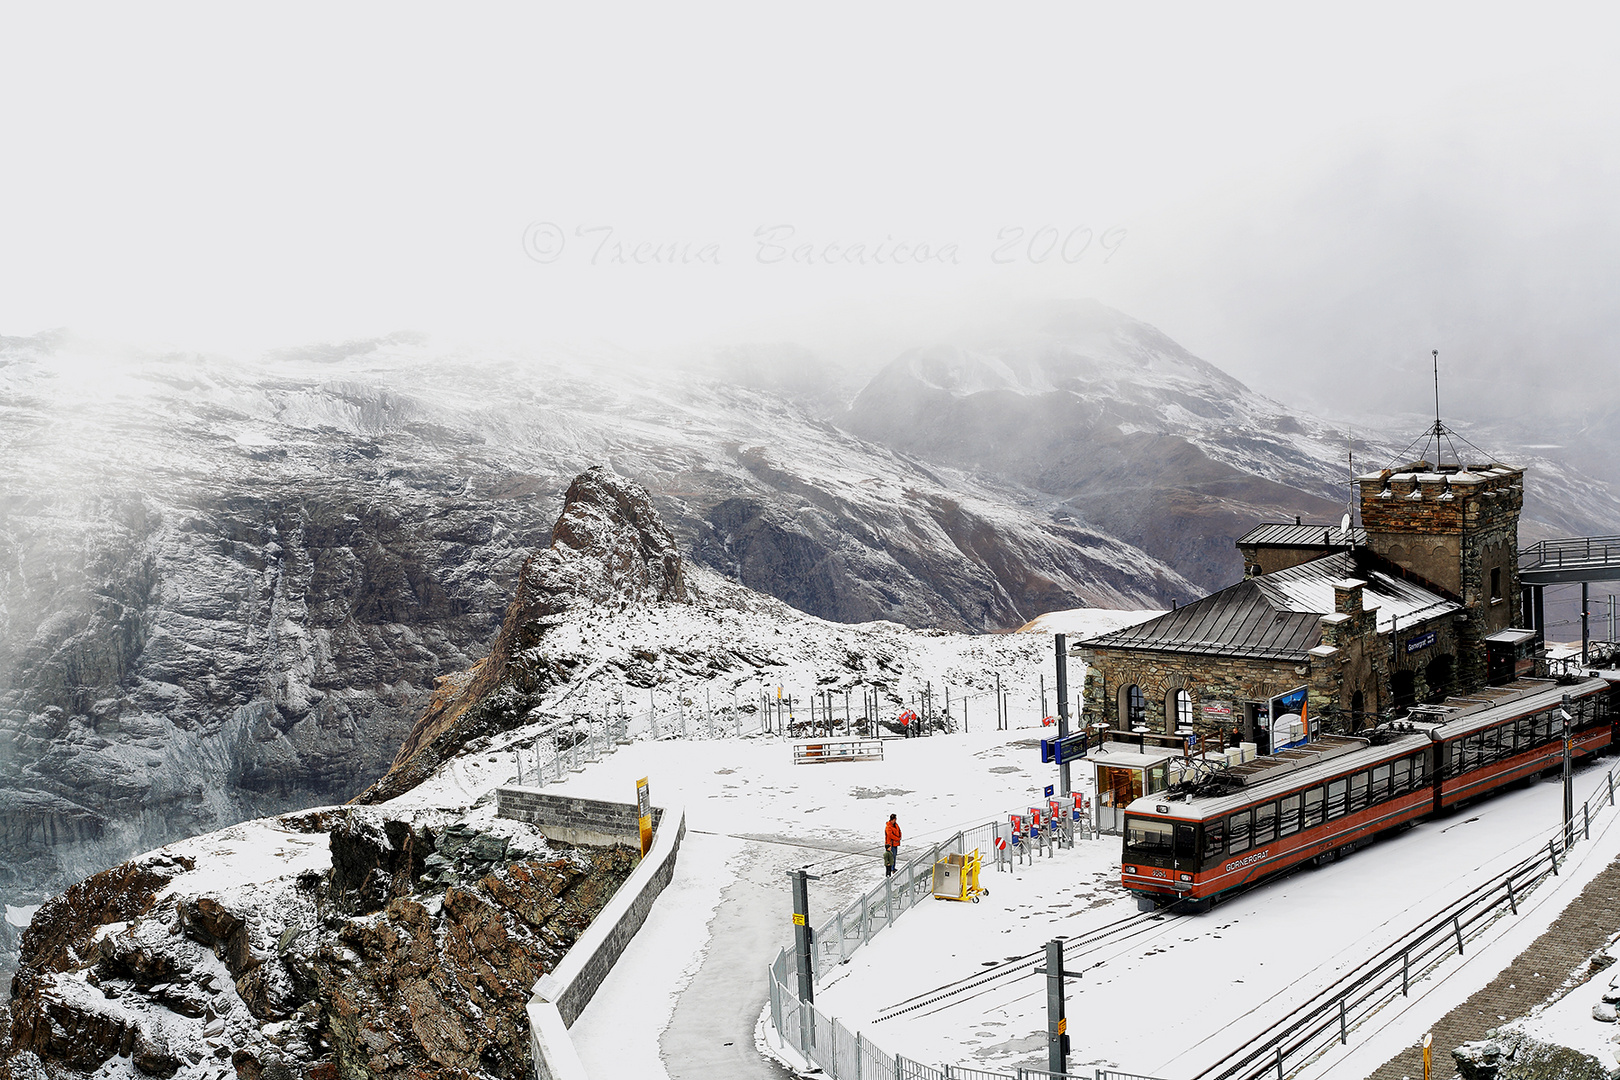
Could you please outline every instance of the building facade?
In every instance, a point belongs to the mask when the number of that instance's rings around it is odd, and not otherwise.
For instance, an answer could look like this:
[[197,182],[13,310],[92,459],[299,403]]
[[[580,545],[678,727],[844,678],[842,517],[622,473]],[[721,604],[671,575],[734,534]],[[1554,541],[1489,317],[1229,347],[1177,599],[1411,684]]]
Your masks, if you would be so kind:
[[1238,541],[1247,571],[1244,581],[1153,620],[1081,642],[1074,649],[1087,665],[1081,715],[1087,723],[1127,730],[1196,734],[1202,747],[1254,741],[1265,752],[1272,738],[1270,702],[1305,689],[1304,721],[1314,733],[1360,731],[1411,706],[1484,684],[1493,673],[1511,668],[1523,641],[1517,571],[1517,522],[1523,499],[1523,471],[1506,465],[1440,466],[1418,463],[1357,478],[1362,527],[1263,524]]

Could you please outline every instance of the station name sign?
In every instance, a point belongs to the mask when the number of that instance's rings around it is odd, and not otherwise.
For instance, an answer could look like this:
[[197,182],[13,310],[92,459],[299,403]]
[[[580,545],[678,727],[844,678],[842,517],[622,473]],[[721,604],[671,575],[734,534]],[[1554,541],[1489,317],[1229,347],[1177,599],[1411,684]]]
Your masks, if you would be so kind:
[[1425,649],[1435,644],[1437,640],[1437,632],[1432,630],[1421,634],[1408,638],[1405,644],[1405,651],[1409,654]]

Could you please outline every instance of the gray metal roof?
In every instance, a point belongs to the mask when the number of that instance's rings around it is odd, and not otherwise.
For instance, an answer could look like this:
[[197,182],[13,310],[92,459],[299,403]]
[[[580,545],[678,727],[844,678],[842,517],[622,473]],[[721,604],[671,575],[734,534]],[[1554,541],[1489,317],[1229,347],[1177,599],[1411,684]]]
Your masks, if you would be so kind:
[[1360,527],[1352,527],[1348,533],[1341,532],[1338,525],[1275,523],[1261,523],[1236,541],[1238,546],[1261,546],[1342,548],[1348,545],[1365,546],[1368,534]]
[[1335,611],[1334,586],[1349,576],[1363,582],[1363,607],[1378,609],[1379,632],[1413,625],[1462,610],[1459,603],[1377,569],[1357,552],[1340,552],[1246,580],[1152,620],[1080,642],[1082,646],[1149,650],[1163,652],[1304,661],[1322,639],[1321,618]]

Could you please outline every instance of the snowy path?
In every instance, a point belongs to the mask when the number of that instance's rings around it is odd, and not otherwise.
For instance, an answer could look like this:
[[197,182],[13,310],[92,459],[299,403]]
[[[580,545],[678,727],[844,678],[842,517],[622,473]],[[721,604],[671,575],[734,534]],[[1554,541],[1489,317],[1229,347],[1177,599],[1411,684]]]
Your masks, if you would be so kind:
[[813,912],[827,911],[852,899],[881,876],[880,829],[889,812],[900,814],[908,850],[965,825],[985,822],[1002,809],[1025,801],[1047,778],[1031,745],[1034,728],[889,743],[886,762],[792,766],[789,744],[771,740],[635,743],[550,790],[629,801],[637,777],[648,775],[656,804],[686,803],[688,827],[674,878],[640,932],[572,1030],[576,1046],[591,1076],[631,1075],[712,1080],[750,1080],[782,1074],[753,1049],[754,1027],[767,996],[765,967],[791,936],[787,870],[812,862],[826,877],[812,887]]

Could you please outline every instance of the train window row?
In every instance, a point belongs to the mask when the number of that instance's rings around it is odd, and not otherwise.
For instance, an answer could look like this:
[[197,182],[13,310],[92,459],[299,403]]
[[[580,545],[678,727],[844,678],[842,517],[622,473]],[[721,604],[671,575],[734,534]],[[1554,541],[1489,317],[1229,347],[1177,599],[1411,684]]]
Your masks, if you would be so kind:
[[1206,861],[1246,851],[1346,815],[1356,813],[1378,803],[1404,795],[1427,784],[1426,755],[1421,753],[1391,761],[1270,802],[1239,811],[1224,818],[1204,822],[1202,853]]
[[[1451,744],[1443,776],[1449,779],[1478,768],[1501,761],[1562,739],[1562,721],[1556,707],[1486,730],[1470,734]],[[1597,719],[1592,701],[1588,699],[1574,704],[1574,727],[1579,730],[1588,727]]]

